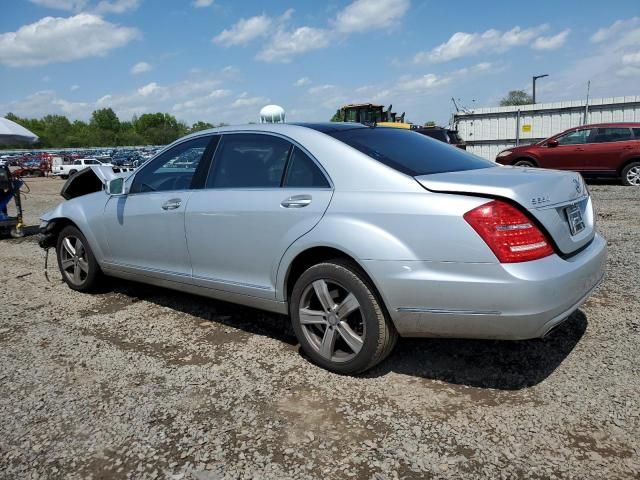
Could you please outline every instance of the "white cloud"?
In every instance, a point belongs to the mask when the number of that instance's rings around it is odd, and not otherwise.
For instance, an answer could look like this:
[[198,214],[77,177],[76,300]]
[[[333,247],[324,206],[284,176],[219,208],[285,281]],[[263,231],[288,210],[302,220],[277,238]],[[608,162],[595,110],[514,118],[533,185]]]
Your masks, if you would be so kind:
[[83,9],[87,4],[87,0],[29,0],[33,3],[46,8],[56,9],[68,11],[79,11]]
[[410,5],[410,0],[356,0],[340,11],[337,15],[334,24],[335,28],[338,32],[345,33],[361,32],[374,29],[390,27],[398,22],[406,13]]
[[211,111],[215,108],[220,108],[219,101],[227,97],[233,93],[229,90],[223,89],[217,89],[204,96],[197,97],[183,102],[174,104],[172,108],[173,111],[181,114],[190,113],[194,113],[201,114],[205,112]]
[[247,19],[241,19],[229,29],[225,29],[213,39],[214,42],[227,47],[235,45],[245,45],[251,41],[259,37],[265,36],[268,32],[273,22],[271,18],[264,14],[259,16],[255,16]]
[[196,8],[202,8],[211,6],[214,2],[214,0],[196,0],[193,2],[193,6]]
[[88,0],[29,0],[33,3],[48,8],[68,11],[79,12],[85,11],[92,12],[99,15],[112,13],[117,14],[123,13],[138,8],[141,0],[101,0],[93,7]]
[[546,37],[542,36],[536,38],[532,46],[533,49],[538,50],[554,50],[559,48],[564,45],[571,30],[570,29],[566,29],[561,32],[555,35]]
[[625,20],[618,20],[608,27],[604,27],[599,29],[592,35],[591,40],[594,43],[600,43],[627,31],[640,25],[640,17],[635,17]]
[[[259,96],[253,97],[242,96],[242,97],[237,99],[232,103],[230,107],[232,108],[255,107],[255,106],[267,104],[270,100],[268,98]],[[256,117],[258,112],[256,110]]]
[[88,118],[93,109],[91,104],[84,102],[71,102],[61,98],[52,90],[43,90],[34,93],[21,100],[14,101],[4,105],[0,105],[0,111],[13,112],[20,116],[32,118],[38,118],[47,114],[53,114],[66,115],[72,118]]
[[522,30],[518,25],[509,31],[503,32],[493,29],[488,30],[482,33],[455,32],[448,41],[428,51],[419,52],[414,58],[415,63],[442,63],[483,52],[503,52],[511,48],[529,44],[547,28],[546,24]]
[[304,26],[291,31],[279,30],[272,38],[270,42],[257,54],[256,58],[261,61],[268,62],[279,62],[286,63],[291,61],[294,56],[313,50],[324,48],[329,45],[331,38],[330,32],[326,30]]
[[137,90],[140,95],[144,97],[162,92],[166,91],[165,90],[164,88],[160,86],[155,82],[152,82],[142,87],[141,87]]
[[75,91],[79,89],[80,87],[79,85],[75,84],[70,87],[70,91]]
[[140,62],[138,63],[137,63],[131,68],[130,73],[134,75],[137,75],[148,72],[152,70],[152,66],[149,63],[145,62]]
[[0,34],[0,64],[16,67],[43,65],[50,63],[67,62],[89,57],[104,56],[111,50],[125,45],[139,36],[138,30],[113,24],[95,15],[82,13],[68,18],[46,17],[32,24],[25,25],[16,31]]
[[300,87],[308,85],[312,82],[311,81],[308,77],[302,77],[300,78],[294,82],[293,86],[298,87]]
[[94,10],[96,14],[107,14],[112,13],[119,14],[124,13],[128,11],[134,10],[138,8],[141,0],[113,0],[109,1],[105,0],[101,0],[97,5]]
[[637,94],[640,75],[640,16],[625,20],[619,20],[608,26],[598,29],[591,37],[592,44],[587,49],[587,54],[576,56],[576,60],[568,64],[565,69],[553,75],[551,81],[544,83],[541,90],[550,89],[556,99],[570,99],[583,98],[586,92],[587,81],[591,81],[591,97],[599,97],[633,95]]

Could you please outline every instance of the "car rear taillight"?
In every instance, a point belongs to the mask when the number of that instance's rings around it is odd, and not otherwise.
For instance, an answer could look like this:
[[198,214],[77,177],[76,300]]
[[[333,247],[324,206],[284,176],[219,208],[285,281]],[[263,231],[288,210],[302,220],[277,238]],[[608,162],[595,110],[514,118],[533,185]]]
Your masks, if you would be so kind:
[[501,263],[510,263],[536,260],[551,255],[554,251],[549,241],[540,229],[522,212],[510,204],[503,201],[495,200],[480,206],[466,213],[464,218],[486,243]]

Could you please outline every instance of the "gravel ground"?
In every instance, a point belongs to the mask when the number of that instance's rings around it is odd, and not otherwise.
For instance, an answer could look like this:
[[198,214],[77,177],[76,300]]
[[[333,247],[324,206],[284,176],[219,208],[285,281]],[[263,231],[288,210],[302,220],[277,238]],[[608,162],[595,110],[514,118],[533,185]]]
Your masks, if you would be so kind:
[[[47,280],[43,272],[44,259],[35,236],[0,240],[0,478],[163,478],[204,480],[225,478],[368,479],[423,478],[638,478],[640,474],[640,344],[639,339],[640,189],[592,184],[600,228],[609,241],[610,252],[606,283],[571,318],[544,340],[517,342],[445,340],[401,340],[391,358],[361,378],[340,377],[315,367],[301,355],[285,318],[233,305],[127,282],[111,281],[99,295],[85,295],[68,290],[53,267]],[[55,179],[30,180],[32,192],[25,201],[27,224],[37,225],[37,215],[61,200],[57,195],[62,182]]]

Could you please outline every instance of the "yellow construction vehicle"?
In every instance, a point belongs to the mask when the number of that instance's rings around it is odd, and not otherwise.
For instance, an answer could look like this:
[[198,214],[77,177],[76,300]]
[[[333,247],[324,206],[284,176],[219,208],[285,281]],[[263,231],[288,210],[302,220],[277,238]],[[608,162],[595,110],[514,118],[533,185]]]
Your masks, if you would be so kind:
[[370,124],[375,124],[379,126],[384,126],[409,129],[416,128],[413,124],[404,121],[405,113],[399,116],[395,112],[391,112],[392,106],[391,104],[385,112],[383,105],[366,103],[360,104],[348,104],[340,108],[334,117],[334,121],[345,122],[350,122]]

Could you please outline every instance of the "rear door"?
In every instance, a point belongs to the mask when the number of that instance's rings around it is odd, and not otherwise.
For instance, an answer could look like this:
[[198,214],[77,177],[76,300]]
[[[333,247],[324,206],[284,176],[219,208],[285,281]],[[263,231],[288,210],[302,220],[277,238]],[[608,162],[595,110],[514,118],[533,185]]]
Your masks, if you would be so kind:
[[212,141],[212,136],[208,135],[188,140],[171,148],[147,164],[136,173],[128,195],[110,197],[104,211],[104,221],[108,247],[108,263],[125,270],[132,270],[161,278],[187,277],[191,275],[191,265],[185,237],[184,224],[185,209],[195,183],[201,175],[200,163],[206,163],[206,156],[211,154],[207,147]]
[[578,129],[559,136],[554,139],[559,143],[554,147],[547,146],[540,158],[540,166],[544,168],[579,171],[584,171],[589,169],[588,162],[585,154],[587,142],[590,133],[590,129]]
[[217,149],[204,189],[194,191],[188,205],[185,222],[187,242],[192,261],[194,283],[202,286],[269,299],[274,299],[277,268],[285,251],[295,240],[309,231],[317,224],[328,207],[332,194],[330,183],[317,162],[300,147],[281,137],[264,133],[230,133],[224,135]]
[[597,128],[593,128],[589,137],[589,142],[586,149],[588,163],[591,170],[599,172],[611,173],[617,171],[620,167],[625,158],[633,148],[634,144],[632,130],[627,127],[602,127]]

